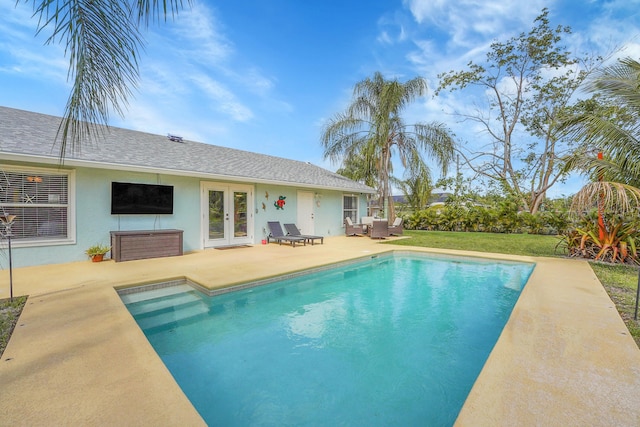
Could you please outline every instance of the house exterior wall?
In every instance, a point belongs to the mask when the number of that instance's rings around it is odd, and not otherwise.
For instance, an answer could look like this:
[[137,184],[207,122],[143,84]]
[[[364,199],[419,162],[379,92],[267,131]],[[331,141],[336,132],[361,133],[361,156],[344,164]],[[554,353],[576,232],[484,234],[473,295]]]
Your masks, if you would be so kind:
[[[313,204],[315,234],[329,237],[344,234],[344,225],[342,219],[342,200],[344,192],[318,189],[311,189],[303,187],[290,187],[262,184],[257,184],[255,194],[255,222],[256,244],[262,239],[266,239],[269,232],[267,222],[272,221],[278,221],[282,224],[289,223],[297,223],[297,191],[309,191],[314,193],[314,200]],[[284,196],[286,202],[283,209],[277,209],[273,204],[280,196]],[[361,195],[359,199],[361,212],[366,212],[366,195]]]
[[[88,260],[84,252],[90,246],[98,243],[110,245],[110,231],[177,229],[183,230],[183,248],[185,252],[203,249],[201,202],[201,182],[220,182],[193,177],[78,167],[74,169],[75,199],[72,210],[75,214],[75,240],[58,244],[41,243],[25,245],[18,240],[12,240],[12,260],[13,268]],[[314,192],[315,233],[326,236],[341,235],[344,231],[342,221],[342,202],[343,192],[308,188],[300,186],[285,186],[256,183],[253,190],[254,206],[253,214],[254,228],[253,243],[260,243],[268,234],[267,221],[276,221],[297,223],[297,192],[300,190]],[[111,215],[111,181],[170,185],[174,187],[174,210],[172,215]],[[7,241],[3,238],[0,244],[0,268],[8,269]],[[47,168],[53,172],[59,170],[55,165],[19,164],[14,162],[8,166]],[[273,205],[280,196],[286,196],[284,209],[278,209]],[[360,195],[360,212],[366,212],[366,195]]]

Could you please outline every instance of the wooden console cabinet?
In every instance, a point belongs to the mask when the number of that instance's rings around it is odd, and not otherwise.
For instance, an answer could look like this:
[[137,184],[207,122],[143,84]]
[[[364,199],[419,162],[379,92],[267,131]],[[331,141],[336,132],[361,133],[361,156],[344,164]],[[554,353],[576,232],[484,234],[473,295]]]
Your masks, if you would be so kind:
[[111,258],[117,262],[141,259],[183,255],[183,230],[171,229],[166,230],[147,230],[125,231],[111,231]]

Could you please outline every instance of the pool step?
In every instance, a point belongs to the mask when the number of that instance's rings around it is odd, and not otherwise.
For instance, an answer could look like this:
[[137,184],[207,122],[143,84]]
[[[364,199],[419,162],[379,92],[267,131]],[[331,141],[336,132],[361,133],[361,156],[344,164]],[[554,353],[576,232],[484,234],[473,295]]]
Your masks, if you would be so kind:
[[[120,293],[120,297],[126,305],[159,298],[176,294],[189,293],[195,289],[187,284],[180,284],[180,285],[161,287],[156,289],[135,291],[125,290]],[[136,288],[140,290],[145,288]]]
[[198,295],[196,291],[192,289],[191,291],[171,294],[148,299],[133,303],[127,303],[127,306],[132,315],[137,318],[140,317],[153,316],[155,312],[161,312],[173,307],[178,308],[184,305],[188,305],[195,302],[195,303],[202,302],[202,298]]
[[196,321],[209,315],[210,307],[197,291],[189,288],[191,290],[176,292],[166,292],[156,293],[155,298],[148,295],[143,298],[138,298],[138,302],[131,302],[127,304],[129,310],[143,331],[148,335],[177,326],[178,324],[182,325]]
[[141,318],[136,315],[136,321],[144,332],[148,335],[174,328],[179,325],[184,326],[188,324],[196,322],[204,318],[209,317],[209,307],[202,302],[198,303],[194,302],[187,306],[182,306],[179,308],[168,307],[168,311],[158,312],[154,315]]

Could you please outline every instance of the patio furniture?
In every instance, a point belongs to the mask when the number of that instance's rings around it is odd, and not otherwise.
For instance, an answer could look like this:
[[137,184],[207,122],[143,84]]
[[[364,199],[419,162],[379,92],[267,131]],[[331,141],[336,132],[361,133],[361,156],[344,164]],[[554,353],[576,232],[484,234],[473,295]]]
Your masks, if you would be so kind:
[[171,229],[164,229],[160,230],[139,230],[117,231],[110,231],[111,243],[111,258],[116,262],[172,256],[179,256],[183,255],[183,230]]
[[345,234],[348,236],[359,236],[364,234],[363,228],[362,225],[356,224],[353,223],[350,217],[346,217],[344,221],[345,223]]
[[364,216],[362,217],[361,218],[361,224],[363,228],[363,232],[366,234],[369,232],[375,218],[374,216]]
[[403,233],[403,218],[399,217],[397,217],[394,222],[393,224],[388,227],[388,231],[389,235],[402,235]]
[[270,233],[267,239],[268,244],[272,240],[279,243],[280,246],[283,241],[288,242],[295,248],[296,241],[298,243],[302,242],[306,247],[306,239],[301,237],[291,236],[286,236],[283,231],[279,221],[269,221],[268,225]]
[[373,223],[375,217],[373,216],[363,216],[361,219],[361,223],[362,225],[371,226]]
[[388,220],[374,220],[370,230],[369,234],[371,238],[384,238],[389,237]]
[[289,223],[291,224],[283,224],[289,236],[300,237],[305,239],[313,245],[316,239],[320,239],[322,245],[323,243],[324,236],[308,235],[303,235],[300,231],[295,224]]

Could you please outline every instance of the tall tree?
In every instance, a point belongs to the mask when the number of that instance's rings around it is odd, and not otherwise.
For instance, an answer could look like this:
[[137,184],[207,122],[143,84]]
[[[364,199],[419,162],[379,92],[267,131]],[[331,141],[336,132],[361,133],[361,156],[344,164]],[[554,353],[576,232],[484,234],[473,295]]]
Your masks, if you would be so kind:
[[436,93],[446,90],[461,90],[470,86],[479,88],[486,103],[477,106],[476,110],[470,113],[458,113],[463,119],[478,123],[491,140],[481,150],[463,154],[467,164],[475,173],[499,182],[506,192],[519,199],[522,208],[534,213],[538,210],[549,189],[567,174],[562,160],[571,150],[571,140],[567,138],[560,125],[567,114],[566,107],[573,101],[573,96],[598,59],[587,56],[578,58],[561,45],[563,36],[571,33],[570,28],[561,26],[552,29],[549,23],[547,8],[534,21],[534,29],[503,42],[493,42],[483,64],[469,63],[467,70],[440,74],[440,84]]
[[123,115],[127,101],[137,83],[139,75],[138,62],[144,43],[140,33],[140,27],[149,25],[149,21],[177,15],[185,3],[191,5],[191,0],[25,0],[16,0],[23,3],[31,3],[38,21],[37,33],[50,32],[46,44],[59,43],[66,47],[65,53],[70,59],[68,78],[73,82],[72,87],[58,132],[61,142],[60,158],[64,158],[68,144],[73,149],[79,148],[82,141],[97,136],[97,124],[107,124],[111,110]]
[[370,174],[375,171],[379,197],[385,208],[385,213],[392,221],[395,217],[390,181],[393,171],[393,157],[397,156],[405,169],[406,176],[414,176],[422,174],[429,169],[423,158],[424,154],[436,160],[444,173],[453,156],[454,148],[454,141],[447,128],[441,123],[419,124],[407,125],[401,115],[406,107],[418,97],[423,96],[427,90],[426,80],[418,77],[402,83],[397,80],[387,80],[377,71],[372,78],[368,78],[355,85],[352,102],[346,111],[337,114],[326,123],[321,136],[325,158],[351,166],[356,160],[366,163],[360,170],[366,170]]

